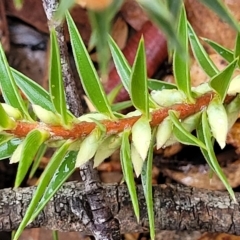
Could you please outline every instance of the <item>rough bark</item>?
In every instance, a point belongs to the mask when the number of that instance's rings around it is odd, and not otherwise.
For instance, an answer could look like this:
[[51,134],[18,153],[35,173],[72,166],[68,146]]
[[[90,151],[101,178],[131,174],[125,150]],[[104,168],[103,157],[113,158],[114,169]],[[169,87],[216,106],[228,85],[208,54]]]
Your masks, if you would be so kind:
[[41,0],[43,1],[43,5],[48,21],[49,29],[54,28],[56,31],[57,38],[59,46],[60,54],[60,58],[61,62],[63,79],[65,90],[66,98],[69,109],[74,115],[74,116],[79,117],[83,112],[83,110],[81,104],[80,97],[77,90],[76,85],[70,65],[68,55],[68,51],[64,35],[63,22],[54,18],[53,17],[58,7],[58,0]]
[[[223,232],[240,235],[240,213],[239,209],[240,197],[240,193],[236,193],[237,204],[233,202],[227,192],[212,191],[190,188],[179,185],[159,185],[153,187],[154,200],[155,222],[156,231],[163,230],[201,230],[211,232]],[[94,234],[87,229],[89,229],[88,224],[92,223],[97,208],[90,207],[87,198],[87,193],[84,189],[84,184],[75,182],[71,182],[65,184],[48,204],[35,221],[28,226],[29,228],[38,227],[43,227],[63,231],[78,231],[87,234]],[[126,185],[104,185],[106,205],[111,209],[114,216],[120,223],[121,233],[132,232],[139,232],[148,231],[147,211],[142,188],[138,186],[138,197],[140,205],[140,223],[137,222],[133,212],[132,205]],[[32,197],[34,187],[20,189],[6,189],[0,190],[0,231],[8,231],[16,229],[19,225]]]

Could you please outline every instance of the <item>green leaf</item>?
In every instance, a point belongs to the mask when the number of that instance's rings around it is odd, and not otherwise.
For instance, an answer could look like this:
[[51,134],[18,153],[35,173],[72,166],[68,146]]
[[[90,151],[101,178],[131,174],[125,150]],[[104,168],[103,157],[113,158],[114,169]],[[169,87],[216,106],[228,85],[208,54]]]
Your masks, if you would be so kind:
[[61,115],[63,122],[64,125],[67,125],[67,111],[66,102],[63,83],[62,73],[62,69],[60,60],[60,56],[58,43],[55,29],[51,29],[50,32],[50,45],[51,43],[50,52],[50,61],[49,82],[49,87],[51,99],[54,105],[57,112]]
[[140,4],[148,14],[149,18],[159,26],[159,27],[164,33],[169,41],[171,45],[178,49],[178,51],[182,54],[187,54],[183,51],[183,47],[182,44],[179,40],[177,34],[176,36],[176,31],[175,27],[177,19],[174,18],[171,13],[168,9],[167,5],[162,1],[157,0],[153,0],[150,2],[147,0],[138,0],[137,2],[141,3]]
[[133,206],[134,211],[138,222],[139,222],[140,214],[139,208],[138,199],[136,191],[136,186],[134,180],[132,163],[131,162],[130,151],[131,153],[129,139],[130,132],[129,130],[125,130],[122,135],[122,142],[120,150],[120,157],[124,178],[126,182],[129,192],[130,196]]
[[179,21],[178,32],[179,41],[180,41],[182,45],[184,50],[185,56],[180,52],[176,50],[173,55],[173,68],[175,79],[177,85],[179,90],[183,91],[189,101],[191,102],[193,101],[191,89],[190,74],[189,66],[188,49],[188,34],[187,21],[185,9],[182,6],[182,9]]
[[165,89],[177,89],[177,86],[174,84],[173,84],[159,80],[151,79],[149,79],[147,83],[148,84],[148,88],[151,90],[160,90],[158,91]]
[[13,138],[13,136],[8,134],[2,133],[4,134],[0,134],[0,145],[1,145],[7,142]]
[[113,57],[114,64],[116,68],[118,74],[126,91],[129,92],[130,90],[130,82],[131,68],[125,57],[122,52],[117,45],[111,36],[109,36],[109,45],[112,57]]
[[77,151],[69,151],[64,157],[62,161],[57,168],[52,176],[51,180],[46,189],[30,219],[29,222],[31,222],[38,216],[41,211],[45,206],[58,190],[74,171],[75,169],[75,164],[77,155]]
[[212,77],[218,73],[219,72],[215,65],[212,61],[209,56],[206,52],[199,40],[197,36],[189,22],[188,23],[188,33],[191,46],[192,50],[196,60],[197,60],[199,64],[207,75],[211,77]]
[[49,111],[55,112],[55,109],[51,101],[51,99],[49,93],[39,85],[35,82],[26,76],[14,69],[11,69],[16,83],[21,90],[27,98],[32,104],[38,105],[45,109]]
[[113,118],[114,118],[110,105],[105,94],[99,78],[96,71],[81,37],[79,34],[75,24],[69,13],[67,13],[66,16],[70,37],[72,47],[75,61],[77,68],[79,74],[81,79],[84,90],[90,100],[98,111],[106,114]]
[[111,106],[112,110],[112,111],[117,112],[130,107],[132,106],[132,102],[130,101],[131,100],[127,101],[116,103]]
[[107,71],[107,67],[110,56],[108,46],[108,36],[112,18],[111,20],[108,13],[109,9],[108,8],[101,11],[88,11],[88,15],[91,23],[92,29],[95,39],[97,39],[96,43],[97,49],[97,56],[99,60],[100,70],[103,75],[106,75]]
[[220,179],[228,191],[233,200],[236,202],[235,196],[233,191],[231,187],[228,182],[228,181],[221,168],[214,152],[212,141],[212,137],[210,128],[208,122],[206,112],[204,111],[202,115],[202,126],[198,126],[200,127],[197,129],[198,136],[201,138],[205,137],[204,138],[204,142],[206,146],[206,149],[201,149],[205,158],[206,158],[207,162],[210,162],[210,167],[213,168],[214,171]]
[[22,141],[21,139],[15,138],[13,139],[12,139],[4,143],[0,144],[0,160],[2,160],[10,157],[16,149],[18,146]]
[[236,66],[237,60],[234,60],[233,62],[228,65],[225,69],[218,74],[213,77],[210,81],[210,85],[218,94],[222,102],[223,102],[227,93],[231,80],[232,75],[234,70]]
[[187,145],[191,145],[200,147],[204,149],[206,149],[205,145],[197,138],[186,130],[182,125],[176,115],[174,111],[170,110],[169,113],[169,115],[174,125],[173,127],[173,131],[174,135],[177,139],[180,142]]
[[169,0],[167,1],[168,7],[168,8],[172,16],[175,20],[175,22],[177,22],[180,14],[182,5],[182,1],[180,0],[179,1],[173,0]]
[[25,177],[31,164],[33,160],[33,159],[42,143],[47,140],[49,136],[48,132],[41,130],[42,131],[35,129],[30,132],[19,146],[18,148],[21,148],[21,151],[16,150],[12,156],[10,162],[10,163],[14,163],[19,162],[17,173],[15,181],[15,187],[19,187],[19,186]]
[[69,147],[72,142],[72,140],[67,140],[54,154],[49,163],[45,169],[39,181],[39,184],[37,188],[26,212],[22,221],[21,222],[19,227],[15,235],[13,240],[17,240],[25,227],[32,221],[32,214],[33,214],[41,199],[49,183],[59,166],[67,152]]
[[9,66],[1,44],[0,45],[0,85],[2,92],[3,97],[6,103],[18,109],[26,119],[31,120],[31,118],[29,114],[22,98],[17,87],[10,68]]
[[155,224],[154,219],[155,221],[154,214],[152,187],[152,169],[153,153],[153,149],[155,136],[156,132],[156,128],[155,128],[152,135],[151,142],[148,153],[147,161],[145,161],[143,167],[141,175],[142,183],[145,197],[147,206],[148,215],[150,230],[150,235],[151,239],[155,239]]
[[34,157],[34,162],[31,169],[29,176],[29,178],[32,178],[34,175],[41,162],[42,158],[46,152],[47,148],[47,145],[46,144],[42,144],[36,154],[35,159]]
[[144,44],[144,42],[143,38],[142,38],[139,43],[137,52],[133,66],[131,75],[130,79],[130,93],[131,99],[135,108],[142,112],[142,114],[148,118],[149,118],[149,97],[147,85],[147,77],[146,60]]
[[206,38],[201,38],[210,45],[219,55],[223,57],[226,61],[231,62],[234,60],[234,55],[232,51],[226,48],[225,48],[221,45],[211,40]]
[[222,0],[216,0],[212,1],[206,0],[198,0],[207,6],[209,8],[215,12],[222,20],[226,21],[229,25],[235,29],[235,30],[240,31],[240,28],[238,23],[227,8],[228,7],[225,7]]
[[15,128],[16,124],[14,120],[8,116],[3,107],[1,103],[0,104],[0,117],[1,115],[0,120],[0,131],[2,130],[11,129]]
[[[112,105],[116,97],[122,88],[123,87],[122,84],[118,84],[117,86],[112,89],[110,93],[108,93],[107,97],[110,104]],[[112,109],[112,106],[111,107]]]

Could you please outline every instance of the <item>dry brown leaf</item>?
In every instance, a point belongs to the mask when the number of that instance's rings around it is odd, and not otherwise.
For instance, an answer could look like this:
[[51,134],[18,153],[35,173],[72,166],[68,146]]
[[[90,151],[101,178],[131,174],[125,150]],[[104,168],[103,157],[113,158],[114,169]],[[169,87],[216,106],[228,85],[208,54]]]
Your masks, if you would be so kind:
[[143,25],[148,19],[148,18],[141,7],[139,5],[135,0],[126,0],[121,9],[121,13],[124,19],[131,27],[137,31],[140,31]]
[[239,155],[240,153],[240,123],[238,122],[236,122],[230,130],[227,137],[227,142],[228,144],[232,144],[236,149],[236,151]]
[[[163,174],[178,182],[188,186],[199,188],[203,188],[211,190],[225,190],[225,187],[219,178],[214,174],[210,180],[209,166],[207,164],[195,165],[191,164],[187,164],[187,165],[179,167],[173,168],[161,166],[160,170],[164,173]],[[228,180],[230,185],[234,188],[240,186],[240,158],[239,160],[226,164],[222,169]],[[225,158],[229,158],[231,157],[226,155]]]
[[114,23],[112,29],[112,34],[111,32],[112,37],[115,41],[121,50],[122,49],[126,46],[126,44],[128,36],[128,27],[126,23],[123,19],[122,17],[118,17]]
[[204,233],[202,237],[197,240],[240,240],[240,236],[237,236],[224,233]]
[[[224,22],[214,13],[208,9],[196,0],[185,0],[188,18],[198,36],[208,38],[219,43],[220,44],[228,48],[233,49],[235,40],[236,32],[228,24]],[[223,2],[228,6],[230,10],[238,21],[240,20],[240,10],[239,12],[240,5],[240,1],[230,0],[224,0]],[[206,44],[204,44],[208,51],[213,53],[214,51]]]

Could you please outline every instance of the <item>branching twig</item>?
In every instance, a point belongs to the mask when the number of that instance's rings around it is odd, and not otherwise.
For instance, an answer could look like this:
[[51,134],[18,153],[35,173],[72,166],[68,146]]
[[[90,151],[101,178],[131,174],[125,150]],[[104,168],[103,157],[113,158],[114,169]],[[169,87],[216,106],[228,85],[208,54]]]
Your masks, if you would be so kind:
[[[155,230],[186,230],[190,231],[199,230],[211,232],[223,232],[240,235],[240,213],[239,209],[240,197],[240,193],[235,194],[238,204],[234,203],[227,192],[212,191],[201,189],[190,188],[179,185],[159,185],[153,187],[155,222]],[[88,229],[89,221],[89,217],[95,214],[88,204],[86,191],[83,184],[74,182],[65,184],[48,204],[35,221],[28,226],[29,228],[38,227],[43,227],[63,231],[79,231],[85,234],[94,234]],[[134,232],[143,232],[149,230],[146,205],[142,187],[138,187],[138,198],[140,206],[140,222],[138,223],[134,215],[132,204],[126,185],[104,185],[105,194],[104,199],[106,203],[112,211],[115,218],[119,221],[121,229],[121,233]],[[0,231],[10,231],[16,229],[19,225],[32,197],[34,187],[19,189],[6,189],[0,190]],[[74,213],[78,209],[78,218]]]

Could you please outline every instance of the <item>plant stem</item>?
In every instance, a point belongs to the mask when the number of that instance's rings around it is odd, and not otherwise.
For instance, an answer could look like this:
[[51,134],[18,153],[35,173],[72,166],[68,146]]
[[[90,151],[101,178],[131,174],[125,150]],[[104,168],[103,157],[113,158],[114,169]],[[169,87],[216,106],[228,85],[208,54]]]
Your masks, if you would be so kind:
[[54,28],[56,32],[59,47],[60,53],[60,57],[62,69],[62,73],[64,84],[67,103],[71,112],[77,117],[81,116],[83,112],[83,107],[82,109],[80,98],[77,90],[72,71],[70,67],[70,65],[68,55],[68,51],[64,35],[63,21],[54,18],[54,15],[57,9],[59,4],[57,0],[42,0],[43,2],[44,9],[48,19],[48,22],[49,28]]
[[[83,122],[74,124],[71,129],[66,129],[61,126],[52,126],[41,123],[31,123],[23,121],[17,121],[16,128],[13,130],[5,131],[19,137],[25,137],[31,130],[36,129],[43,129],[49,132],[52,138],[67,139],[71,138],[74,139],[84,138],[85,137],[92,132],[92,130],[96,127],[96,123],[92,122]],[[188,104],[186,103],[173,105],[172,107],[164,108],[151,112],[152,118],[150,122],[152,127],[159,125],[168,115],[168,110],[174,110],[180,113],[180,119],[183,119],[189,116],[201,111],[208,106],[209,103],[213,98],[215,94],[212,91],[196,99],[196,102],[193,104]],[[100,121],[106,128],[108,135],[116,134],[121,132],[127,128],[131,128],[133,125],[141,116],[132,117],[120,119],[114,121],[106,120]]]

